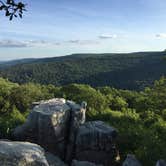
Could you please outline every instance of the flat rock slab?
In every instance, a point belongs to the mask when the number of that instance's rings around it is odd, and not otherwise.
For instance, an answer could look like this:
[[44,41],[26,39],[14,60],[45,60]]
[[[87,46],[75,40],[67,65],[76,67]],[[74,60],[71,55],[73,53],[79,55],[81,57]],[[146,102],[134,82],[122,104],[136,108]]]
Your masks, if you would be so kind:
[[113,162],[117,155],[116,147],[115,146],[114,142],[116,138],[117,134],[117,131],[113,128],[101,121],[95,121],[91,122],[87,122],[79,127],[76,139],[75,159],[78,160],[83,161],[87,161],[92,162],[98,164],[103,164],[104,166],[108,166],[112,165]]
[[16,142],[0,141],[0,166],[49,166],[47,160],[46,160],[43,148],[35,144],[30,143],[26,142]]
[[64,112],[68,110],[70,110],[70,108],[67,103],[65,99],[59,98],[61,99],[55,98],[53,99],[52,99],[44,101],[36,102],[35,104],[36,106],[34,107],[34,111],[41,112],[43,114],[49,114],[51,115],[55,113],[56,112]]

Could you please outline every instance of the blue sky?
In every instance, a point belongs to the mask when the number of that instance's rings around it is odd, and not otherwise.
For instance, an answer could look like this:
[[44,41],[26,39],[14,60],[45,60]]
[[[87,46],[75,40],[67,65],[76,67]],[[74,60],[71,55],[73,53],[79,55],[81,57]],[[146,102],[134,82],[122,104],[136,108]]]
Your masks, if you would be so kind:
[[1,11],[0,16],[0,61],[4,60],[36,57],[48,57],[66,55],[73,53],[87,53],[94,52],[92,53],[109,52],[124,52],[147,51],[158,51],[166,49],[166,0],[48,0],[50,1],[42,0],[25,0],[23,1],[29,5],[27,7],[28,11],[24,15],[23,19],[15,19],[10,22]]

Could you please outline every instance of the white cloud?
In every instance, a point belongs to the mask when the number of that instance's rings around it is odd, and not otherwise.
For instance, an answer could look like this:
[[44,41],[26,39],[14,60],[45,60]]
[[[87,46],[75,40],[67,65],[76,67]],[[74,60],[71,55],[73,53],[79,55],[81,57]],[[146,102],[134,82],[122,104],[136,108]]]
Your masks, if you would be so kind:
[[99,42],[94,40],[70,40],[66,42],[70,44],[83,45],[92,45],[99,44]]
[[25,41],[9,40],[0,40],[0,45],[1,49],[2,47],[6,48],[4,47],[11,48],[17,48],[32,47],[45,47],[52,46],[50,47],[54,46],[57,46],[61,44],[60,42],[49,42],[42,40],[31,40]]
[[33,47],[55,47],[63,45],[71,44],[72,45],[94,45],[99,44],[99,41],[95,40],[72,40],[57,42],[53,41],[37,40],[29,40],[25,41],[9,40],[0,40],[0,48],[4,47],[5,48],[16,48]]
[[166,38],[166,33],[160,33],[155,36],[158,38]]
[[0,43],[0,47],[6,47],[10,48],[8,47],[14,48],[14,47],[18,48],[27,47],[27,44],[24,42],[17,41],[11,40],[1,40]]
[[31,40],[26,42],[29,47],[39,47],[39,46],[43,47],[48,46],[52,46],[50,47],[61,45],[61,43],[59,42],[51,42],[43,40]]
[[117,38],[117,35],[115,34],[103,34],[97,37],[100,39],[113,39]]

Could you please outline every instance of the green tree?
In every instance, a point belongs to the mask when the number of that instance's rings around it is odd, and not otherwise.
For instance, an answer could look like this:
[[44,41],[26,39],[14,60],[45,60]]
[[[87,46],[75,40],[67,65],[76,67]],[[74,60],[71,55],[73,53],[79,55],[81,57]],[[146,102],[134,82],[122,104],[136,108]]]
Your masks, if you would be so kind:
[[16,84],[12,83],[7,80],[0,78],[0,114],[6,113],[7,112],[11,110],[10,98],[11,92],[13,88],[19,86]]
[[50,92],[48,88],[47,90],[47,86],[42,86],[38,84],[30,83],[26,84],[24,84],[19,86],[12,89],[10,97],[10,100],[13,105],[15,105],[20,112],[25,112],[31,108],[32,103],[37,101],[49,99],[54,97],[54,92]]
[[88,114],[97,113],[102,113],[103,110],[107,107],[106,103],[106,99],[100,92],[93,88],[88,85],[84,85],[72,84],[70,85],[64,86],[61,88],[62,96],[70,100],[77,101],[75,102],[81,103],[82,101],[86,101],[88,105]]
[[23,124],[25,122],[25,118],[24,115],[19,112],[19,110],[17,110],[14,106],[13,109],[9,112],[5,114],[2,115],[4,116],[0,116],[0,138],[9,138],[11,137],[11,133],[13,129],[19,125]]

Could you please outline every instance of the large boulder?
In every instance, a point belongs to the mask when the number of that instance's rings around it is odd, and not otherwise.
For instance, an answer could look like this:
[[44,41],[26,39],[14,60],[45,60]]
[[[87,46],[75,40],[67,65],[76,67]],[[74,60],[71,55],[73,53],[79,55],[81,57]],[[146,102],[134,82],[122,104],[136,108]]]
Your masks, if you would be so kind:
[[123,162],[122,166],[142,166],[140,162],[136,159],[135,155],[128,154],[126,160]]
[[14,142],[4,141],[0,141],[0,166],[49,166],[49,165],[45,157],[45,154],[43,148],[35,144],[30,143],[26,142]]
[[117,131],[113,128],[105,124],[104,122],[100,121],[95,121],[91,122],[87,122],[79,127],[77,134],[75,145],[75,152],[74,150],[75,156],[73,157],[77,160],[83,161],[87,161],[98,164],[102,164],[105,166],[110,166],[114,165],[115,158],[116,158],[118,154],[115,146],[115,142],[117,134]]
[[162,160],[157,161],[156,166],[166,166],[166,161],[161,159]]
[[[68,153],[68,157],[70,160],[71,156],[70,155],[73,147],[72,142],[75,141],[70,139],[74,139],[72,135],[74,135],[75,132],[79,125],[84,123],[85,119],[85,112],[86,110],[84,102],[81,106],[71,101],[67,101],[64,99],[59,99],[55,98],[57,99],[52,99],[47,101],[43,101],[36,103],[25,124],[16,128],[13,133],[15,140],[32,142],[40,145],[45,149],[53,154],[58,156],[63,159],[67,158],[66,157],[66,153]],[[70,150],[67,150],[67,149],[70,144]]]

